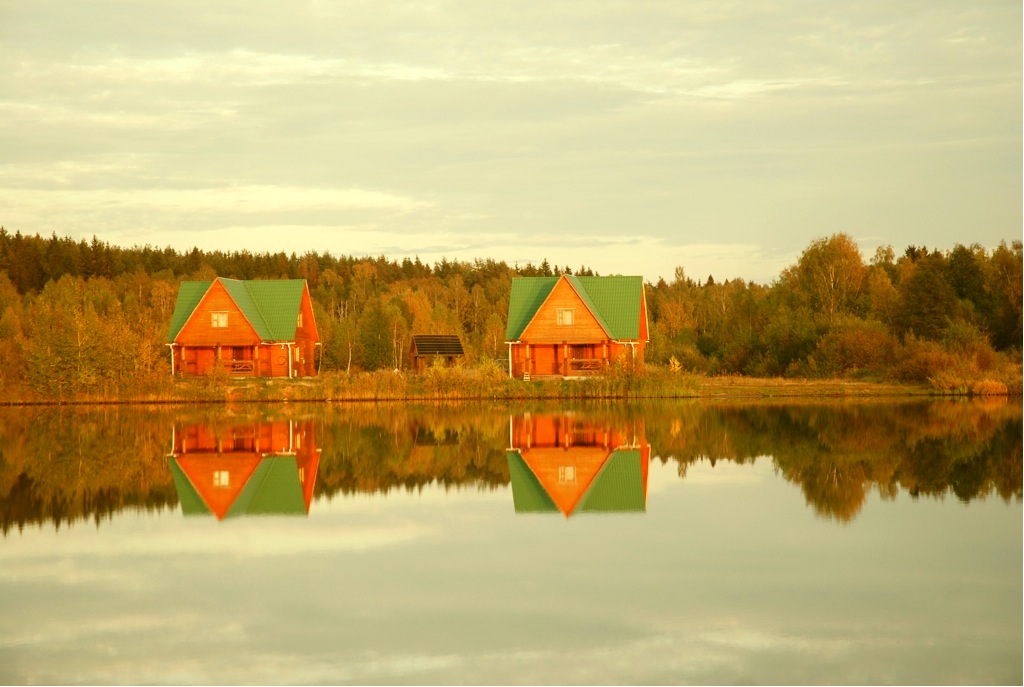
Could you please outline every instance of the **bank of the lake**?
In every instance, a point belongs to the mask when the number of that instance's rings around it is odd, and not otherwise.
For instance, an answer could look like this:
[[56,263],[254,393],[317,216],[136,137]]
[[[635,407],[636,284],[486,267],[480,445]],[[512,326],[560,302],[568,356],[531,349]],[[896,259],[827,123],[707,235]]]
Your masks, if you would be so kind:
[[939,390],[929,385],[841,379],[798,379],[682,374],[652,369],[643,374],[617,374],[576,379],[547,379],[528,381],[510,379],[498,370],[453,368],[429,370],[425,375],[394,372],[325,373],[319,377],[293,380],[226,378],[169,379],[155,388],[124,389],[67,398],[48,398],[29,393],[4,394],[0,404],[15,405],[105,403],[180,403],[315,402],[524,400],[547,399],[578,400],[671,398],[714,399],[729,398],[752,399],[904,397],[921,396],[1020,396],[1020,387],[997,382],[978,383],[951,390]]

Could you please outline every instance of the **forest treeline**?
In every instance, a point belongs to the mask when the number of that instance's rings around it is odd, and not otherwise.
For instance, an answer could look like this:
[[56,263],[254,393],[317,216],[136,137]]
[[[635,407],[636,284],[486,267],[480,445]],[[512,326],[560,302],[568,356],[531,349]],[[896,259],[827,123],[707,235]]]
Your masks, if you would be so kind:
[[[0,391],[2,398],[108,396],[127,390],[164,389],[170,382],[170,363],[165,343],[179,284],[182,280],[306,278],[322,343],[321,373],[407,369],[412,334],[457,334],[465,344],[467,366],[494,365],[508,354],[504,339],[509,294],[513,277],[594,273],[591,269],[551,266],[547,261],[521,266],[493,260],[422,262],[418,259],[367,258],[312,252],[297,254],[158,249],[149,246],[126,248],[57,236],[25,236],[0,228]],[[1022,241],[987,249],[976,244],[943,250],[909,245],[899,254],[885,245],[866,261],[851,237],[841,233],[813,240],[796,261],[768,285],[737,279],[694,278],[679,266],[672,280],[646,284],[651,339],[646,363],[681,373],[736,374],[762,377],[831,378],[926,383],[941,391],[996,392],[1020,386],[1022,327]]]

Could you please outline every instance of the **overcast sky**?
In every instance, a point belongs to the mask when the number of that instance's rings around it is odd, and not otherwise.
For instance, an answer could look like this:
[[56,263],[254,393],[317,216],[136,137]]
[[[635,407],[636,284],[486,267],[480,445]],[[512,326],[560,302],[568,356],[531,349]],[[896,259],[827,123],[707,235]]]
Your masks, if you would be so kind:
[[843,231],[854,237],[868,260],[878,245],[950,247],[977,242],[989,248],[1022,234],[1022,12],[1020,0],[821,2],[576,1],[286,2],[259,0],[0,0],[0,222],[7,230],[100,239],[116,245],[358,255],[541,262],[670,280],[678,264],[691,276],[772,281],[813,239]]

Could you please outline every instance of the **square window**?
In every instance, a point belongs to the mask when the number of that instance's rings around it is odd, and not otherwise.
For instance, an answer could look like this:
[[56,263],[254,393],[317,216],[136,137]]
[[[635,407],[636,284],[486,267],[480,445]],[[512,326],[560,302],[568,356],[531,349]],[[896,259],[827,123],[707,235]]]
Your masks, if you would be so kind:
[[574,309],[568,308],[559,308],[557,311],[557,325],[570,326],[574,324]]
[[575,466],[559,466],[559,482],[564,483],[576,483],[576,470]]
[[226,328],[228,325],[228,312],[213,312],[211,315],[211,326],[214,328]]
[[213,485],[216,487],[225,488],[230,486],[230,473],[227,471],[214,471],[213,476]]

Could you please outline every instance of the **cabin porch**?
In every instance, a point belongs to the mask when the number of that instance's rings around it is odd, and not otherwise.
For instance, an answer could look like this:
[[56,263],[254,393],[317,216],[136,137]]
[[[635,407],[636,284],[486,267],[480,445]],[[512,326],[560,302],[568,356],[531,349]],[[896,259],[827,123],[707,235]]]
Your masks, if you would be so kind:
[[296,377],[315,375],[312,351],[305,351],[298,344],[262,344],[238,346],[188,346],[172,344],[172,375],[179,377],[203,376],[222,371],[229,376],[237,378]]
[[525,344],[513,345],[511,352],[511,376],[532,380],[548,378],[568,378],[592,376],[600,374],[606,369],[611,359],[609,342],[578,344],[565,342],[550,344]]

